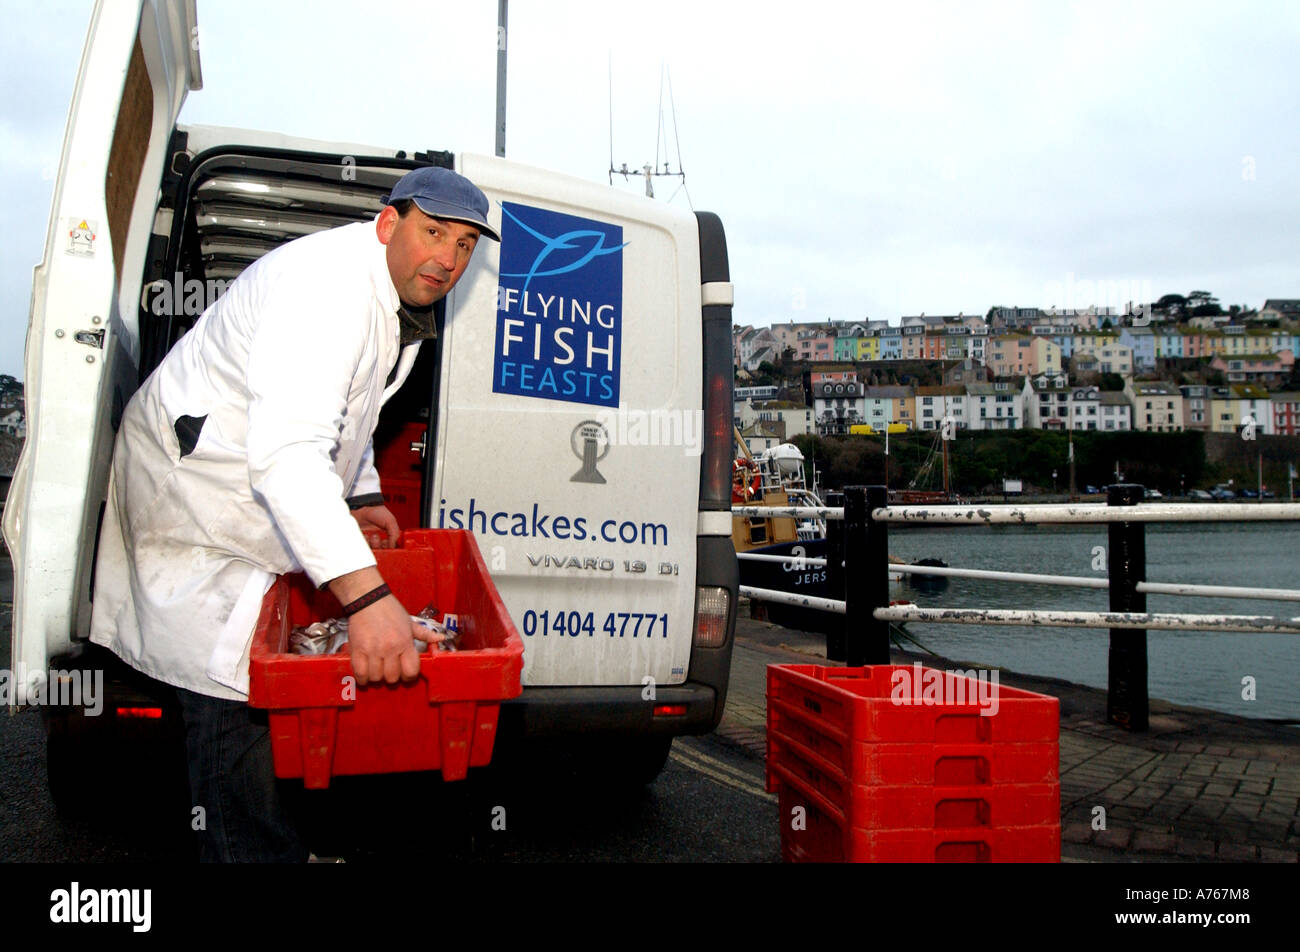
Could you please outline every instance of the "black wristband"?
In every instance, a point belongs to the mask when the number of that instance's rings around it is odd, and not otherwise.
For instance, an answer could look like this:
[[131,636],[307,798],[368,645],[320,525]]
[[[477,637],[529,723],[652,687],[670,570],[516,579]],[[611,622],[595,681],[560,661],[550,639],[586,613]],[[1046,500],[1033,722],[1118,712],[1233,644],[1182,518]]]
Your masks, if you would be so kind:
[[370,591],[342,607],[342,615],[347,618],[391,594],[389,586],[385,583]]

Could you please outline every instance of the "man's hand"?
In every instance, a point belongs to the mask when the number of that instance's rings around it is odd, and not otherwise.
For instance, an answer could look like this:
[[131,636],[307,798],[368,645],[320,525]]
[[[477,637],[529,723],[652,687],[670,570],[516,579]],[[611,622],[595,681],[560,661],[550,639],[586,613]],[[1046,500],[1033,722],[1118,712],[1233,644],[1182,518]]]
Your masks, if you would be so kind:
[[377,547],[381,548],[395,548],[401,533],[396,519],[389,509],[383,505],[377,505],[358,508],[350,511],[363,532],[369,529],[378,530],[386,534],[386,540]]
[[[359,685],[382,681],[395,684],[399,679],[412,680],[419,675],[419,657],[414,645],[414,637],[428,635],[427,631],[413,622],[408,612],[396,597],[389,595],[350,616],[348,641],[353,670]],[[332,580],[328,587],[343,606],[384,584],[377,568],[367,567]]]
[[408,682],[419,675],[419,657],[412,640],[418,633],[429,634],[412,622],[409,614],[398,600],[390,595],[349,617],[348,643],[350,647],[352,666],[359,685],[382,680],[393,685],[400,679]]

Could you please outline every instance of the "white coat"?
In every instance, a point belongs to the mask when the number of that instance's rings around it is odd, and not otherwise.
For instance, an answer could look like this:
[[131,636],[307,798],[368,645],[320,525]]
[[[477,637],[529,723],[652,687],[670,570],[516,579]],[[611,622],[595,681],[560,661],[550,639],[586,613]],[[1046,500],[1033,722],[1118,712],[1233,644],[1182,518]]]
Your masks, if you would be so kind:
[[382,404],[408,376],[419,345],[400,348],[397,309],[400,304],[373,221],[317,233],[286,244],[250,266],[185,334],[127,405],[117,437],[96,570],[91,639],[157,680],[210,696],[241,700],[248,692],[248,652],[262,597],[276,574],[303,570],[316,585],[376,563],[345,500],[380,491],[370,442]]

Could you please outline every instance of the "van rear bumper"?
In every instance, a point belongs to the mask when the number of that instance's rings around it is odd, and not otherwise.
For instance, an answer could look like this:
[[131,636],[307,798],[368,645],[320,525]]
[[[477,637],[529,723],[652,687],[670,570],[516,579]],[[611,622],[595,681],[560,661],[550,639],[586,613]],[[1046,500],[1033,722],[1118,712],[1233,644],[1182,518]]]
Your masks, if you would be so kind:
[[[676,686],[656,686],[654,700],[643,699],[641,686],[525,688],[520,697],[501,704],[498,733],[516,737],[536,737],[566,735],[618,734],[648,737],[708,733],[716,724],[718,697],[714,687],[688,681]],[[655,717],[654,712],[658,705],[684,705],[686,713]]]

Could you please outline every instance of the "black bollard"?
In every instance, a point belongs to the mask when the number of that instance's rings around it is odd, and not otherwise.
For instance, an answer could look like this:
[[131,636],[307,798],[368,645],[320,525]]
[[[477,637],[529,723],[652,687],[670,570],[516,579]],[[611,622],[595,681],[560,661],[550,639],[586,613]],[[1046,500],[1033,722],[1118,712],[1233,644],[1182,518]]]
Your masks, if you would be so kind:
[[[1112,629],[1109,633],[1107,720],[1133,731],[1147,731],[1149,724],[1148,667],[1146,629]],[[1145,546],[1144,523],[1109,523],[1108,539],[1109,607],[1112,612],[1143,612],[1147,610],[1145,593],[1136,592],[1136,583],[1145,580]],[[1144,488],[1140,485],[1116,484],[1108,487],[1108,506],[1135,506],[1144,498]]]
[[871,521],[871,512],[888,504],[887,490],[884,486],[846,487],[845,513],[846,663],[850,667],[890,663],[889,622],[874,618],[874,609],[889,606],[887,523]]
[[[827,598],[838,600],[845,600],[845,571],[844,567],[845,545],[845,524],[843,520],[827,520],[826,561]],[[831,661],[843,661],[845,657],[845,615],[835,615],[828,624],[826,635],[826,658]],[[840,508],[844,506],[844,493],[830,491],[826,496],[826,505],[831,508]]]

